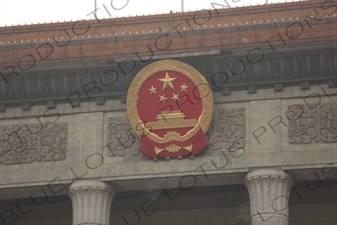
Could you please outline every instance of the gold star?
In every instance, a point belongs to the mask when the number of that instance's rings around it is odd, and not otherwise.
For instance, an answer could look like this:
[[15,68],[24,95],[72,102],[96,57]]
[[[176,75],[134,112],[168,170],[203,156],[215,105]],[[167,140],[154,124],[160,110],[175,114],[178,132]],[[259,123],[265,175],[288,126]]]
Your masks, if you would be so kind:
[[185,83],[181,86],[180,85],[181,89],[181,93],[183,91],[187,92],[187,88],[190,86],[186,86]]
[[152,96],[153,93],[157,94],[156,91],[157,88],[156,88],[151,85],[151,89],[147,89],[152,93],[150,93]]
[[164,96],[166,95],[160,96],[159,94],[160,99],[159,102],[161,102],[166,103],[164,102],[168,99]]
[[175,95],[173,92],[173,97],[170,99],[174,100],[175,103],[178,99],[179,102],[180,98],[179,100],[179,94]]
[[166,89],[168,87],[172,88],[174,91],[174,87],[172,83],[172,82],[178,78],[170,78],[168,72],[166,72],[165,78],[161,79],[158,80],[161,81],[164,85],[163,84],[163,88],[162,90]]

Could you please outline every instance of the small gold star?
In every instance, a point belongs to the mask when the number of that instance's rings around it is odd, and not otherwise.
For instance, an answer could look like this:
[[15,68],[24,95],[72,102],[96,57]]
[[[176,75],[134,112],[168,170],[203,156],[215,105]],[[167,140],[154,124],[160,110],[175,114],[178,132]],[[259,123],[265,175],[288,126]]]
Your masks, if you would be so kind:
[[159,94],[160,99],[159,102],[161,102],[166,103],[164,102],[168,99],[164,96],[166,95],[160,96]]
[[179,100],[179,94],[175,95],[173,92],[173,97],[171,98],[175,103],[178,99],[179,102],[180,98]]
[[156,88],[151,85],[151,87],[152,88],[148,89],[151,93],[150,92],[151,96],[153,93],[157,94],[156,91],[157,88]]
[[183,91],[187,92],[187,88],[190,86],[186,86],[185,83],[181,86],[180,85],[181,89],[181,93]]
[[166,89],[168,87],[172,88],[174,91],[174,87],[172,83],[172,82],[178,78],[173,78],[169,77],[169,75],[167,71],[165,77],[166,78],[161,79],[157,79],[163,83],[163,88],[162,90]]

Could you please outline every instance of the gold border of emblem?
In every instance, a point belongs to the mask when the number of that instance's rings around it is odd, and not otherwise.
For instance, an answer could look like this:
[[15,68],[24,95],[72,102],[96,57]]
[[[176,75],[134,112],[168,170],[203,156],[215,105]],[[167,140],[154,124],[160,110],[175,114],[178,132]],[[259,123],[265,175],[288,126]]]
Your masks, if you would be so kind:
[[172,136],[169,135],[163,138],[162,138],[151,132],[141,120],[140,120],[137,108],[139,92],[144,82],[153,75],[159,72],[168,70],[180,72],[185,75],[193,81],[199,91],[202,102],[202,112],[196,125],[189,131],[181,137],[180,141],[186,141],[196,134],[200,128],[201,128],[205,135],[212,121],[214,103],[212,90],[206,79],[202,76],[200,72],[193,67],[183,62],[177,61],[178,60],[165,59],[150,64],[143,68],[134,78],[129,88],[127,96],[126,109],[130,124],[139,137],[145,134],[148,138],[157,143],[165,143],[171,140]]

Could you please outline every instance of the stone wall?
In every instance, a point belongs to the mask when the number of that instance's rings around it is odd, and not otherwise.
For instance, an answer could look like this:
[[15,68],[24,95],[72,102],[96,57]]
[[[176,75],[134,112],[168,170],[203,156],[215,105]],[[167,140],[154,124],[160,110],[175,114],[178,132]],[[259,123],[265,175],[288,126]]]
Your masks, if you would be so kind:
[[[138,225],[169,225],[173,224],[190,225],[246,225],[250,224],[249,211],[249,203],[246,199],[248,192],[240,187],[236,187],[241,190],[227,190],[223,185],[223,190],[218,188],[217,191],[207,192],[207,189],[203,189],[203,193],[192,193],[180,191],[173,193],[168,189],[168,194],[172,199],[180,194],[180,196],[171,202],[164,193],[152,201],[142,195],[147,193],[139,193],[135,196],[131,193],[123,193],[123,197],[116,197],[112,204],[110,225],[119,225],[136,224],[138,217],[135,211],[139,214],[140,218]],[[291,192],[289,210],[289,224],[294,225],[335,225],[337,221],[337,194],[334,187],[321,187],[311,191],[306,188],[299,188],[298,192],[301,196],[300,200],[295,192]],[[14,207],[15,201],[12,202],[14,210],[14,214],[18,215],[17,219],[12,225],[72,225],[72,208],[70,200],[66,197],[50,199],[42,205],[38,206],[31,204],[25,204],[20,203],[22,212],[26,213],[26,215],[21,215],[20,211]],[[6,211],[7,207],[0,207],[1,214]],[[141,209],[141,204],[146,210],[147,216]],[[6,219],[7,224],[13,220]],[[5,224],[0,220],[0,225]]]
[[[0,112],[1,142],[1,149],[0,174],[1,188],[8,188],[16,186],[45,185],[54,179],[62,183],[70,183],[75,177],[74,173],[80,176],[85,174],[85,178],[104,177],[105,181],[136,179],[166,176],[173,172],[177,177],[189,174],[202,175],[203,171],[195,169],[204,164],[203,168],[210,174],[247,172],[249,168],[264,167],[280,167],[284,170],[311,168],[322,168],[328,164],[332,167],[336,167],[337,156],[336,125],[336,99],[333,95],[337,90],[326,85],[314,85],[308,90],[303,90],[299,87],[285,87],[282,92],[276,92],[272,89],[266,89],[258,90],[256,94],[249,94],[245,91],[234,91],[228,96],[223,96],[219,93],[214,94],[215,106],[215,113],[213,117],[213,122],[208,134],[210,146],[202,155],[197,155],[194,160],[189,159],[154,162],[150,159],[138,153],[139,141],[128,124],[125,109],[126,105],[116,100],[109,100],[103,105],[98,105],[94,102],[83,102],[80,106],[73,109],[70,104],[57,104],[55,110],[47,110],[45,106],[32,106],[31,110],[25,112],[19,108],[10,108],[5,112]],[[36,134],[27,137],[27,128]],[[45,127],[40,131],[39,119]],[[52,114],[59,113],[59,117]],[[20,161],[16,157],[22,157]]]

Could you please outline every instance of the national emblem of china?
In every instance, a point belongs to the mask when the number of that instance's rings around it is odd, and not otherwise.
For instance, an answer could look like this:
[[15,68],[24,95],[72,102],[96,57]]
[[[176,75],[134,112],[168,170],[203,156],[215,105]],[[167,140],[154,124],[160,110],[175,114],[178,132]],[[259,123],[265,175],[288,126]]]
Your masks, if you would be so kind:
[[208,147],[208,142],[205,135],[212,119],[213,113],[213,96],[212,91],[209,85],[202,75],[193,67],[185,63],[174,60],[162,60],[153,63],[142,69],[135,77],[130,86],[127,97],[127,114],[131,125],[134,130],[141,139],[140,152],[150,157],[156,161],[160,158],[170,159],[171,158],[181,158],[188,155],[192,158]]

